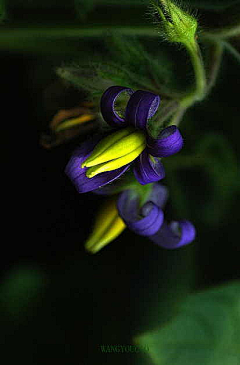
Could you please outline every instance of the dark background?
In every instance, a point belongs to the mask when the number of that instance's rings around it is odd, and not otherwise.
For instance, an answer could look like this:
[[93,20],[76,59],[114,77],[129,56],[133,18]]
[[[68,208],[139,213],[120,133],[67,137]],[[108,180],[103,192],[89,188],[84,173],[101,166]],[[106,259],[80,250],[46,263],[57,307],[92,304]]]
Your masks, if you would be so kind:
[[[64,168],[73,150],[81,141],[83,137],[76,138],[69,142],[49,150],[44,149],[39,143],[40,137],[58,108],[75,106],[80,94],[74,87],[64,88],[55,72],[55,68],[68,61],[83,57],[91,51],[93,55],[102,48],[101,38],[68,37],[63,35],[57,39],[46,35],[30,40],[26,36],[17,36],[17,29],[28,27],[30,35],[34,27],[79,27],[121,23],[124,19],[127,24],[147,22],[143,6],[128,8],[102,5],[86,14],[84,19],[77,17],[72,2],[65,5],[26,6],[17,1],[8,6],[8,15],[2,25],[1,46],[1,73],[2,99],[1,113],[3,158],[2,171],[2,213],[4,220],[2,236],[0,299],[0,342],[6,351],[9,364],[22,357],[25,362],[32,364],[52,363],[91,364],[97,361],[101,364],[115,364],[151,363],[141,354],[102,354],[99,345],[104,344],[133,344],[133,337],[155,327],[170,318],[170,309],[184,293],[205,288],[239,278],[239,193],[234,193],[224,215],[217,224],[212,225],[197,219],[202,196],[209,183],[198,170],[188,171],[185,183],[186,197],[192,200],[190,211],[198,233],[196,241],[191,245],[176,251],[166,251],[127,230],[114,242],[93,257],[84,251],[83,245],[90,232],[95,213],[104,198],[91,194],[79,195],[64,174]],[[231,143],[234,152],[238,157],[239,123],[239,64],[231,55],[225,54],[219,79],[212,93],[206,101],[196,106],[185,120],[195,119],[188,132],[187,123],[182,124],[188,139],[193,132],[195,138],[209,131],[224,134]],[[167,207],[167,216],[172,217],[179,213],[171,200]]]

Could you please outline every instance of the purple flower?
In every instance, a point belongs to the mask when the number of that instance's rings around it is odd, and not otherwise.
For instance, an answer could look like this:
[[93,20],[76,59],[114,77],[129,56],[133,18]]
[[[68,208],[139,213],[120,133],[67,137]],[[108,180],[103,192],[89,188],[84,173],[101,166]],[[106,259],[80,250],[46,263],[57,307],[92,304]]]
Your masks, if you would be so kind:
[[154,183],[150,194],[144,205],[140,208],[139,200],[139,196],[131,190],[126,190],[120,194],[117,204],[118,211],[120,216],[128,228],[140,235],[146,236],[156,244],[167,249],[174,249],[191,243],[195,238],[196,233],[195,228],[191,222],[187,220],[174,221],[169,224],[167,224],[164,220],[163,208],[166,202],[168,196],[168,192],[166,187],[158,183]]
[[[165,177],[165,172],[160,158],[169,156],[178,152],[183,147],[183,139],[177,127],[173,125],[162,130],[156,139],[149,135],[147,129],[147,122],[156,112],[160,103],[160,97],[150,92],[139,90],[135,92],[128,88],[120,86],[112,86],[106,90],[102,96],[100,105],[103,118],[109,125],[115,128],[115,132],[104,138],[104,136],[95,136],[81,145],[74,153],[66,167],[65,171],[76,187],[79,193],[82,193],[94,190],[111,182],[118,178],[128,170],[131,164],[133,164],[133,171],[135,176],[139,183],[143,185],[158,181]],[[117,113],[115,105],[117,98],[124,92],[130,96],[126,108],[124,116],[121,116]]]

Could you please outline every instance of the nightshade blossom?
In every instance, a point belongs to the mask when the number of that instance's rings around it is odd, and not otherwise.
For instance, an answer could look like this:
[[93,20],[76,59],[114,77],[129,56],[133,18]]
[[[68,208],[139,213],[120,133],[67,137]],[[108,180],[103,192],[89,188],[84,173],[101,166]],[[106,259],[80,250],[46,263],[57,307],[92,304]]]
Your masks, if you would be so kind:
[[196,233],[193,224],[187,220],[181,220],[168,224],[164,221],[163,208],[166,202],[168,193],[166,187],[165,187],[155,182],[147,201],[140,209],[139,204],[139,197],[130,190],[126,190],[120,194],[117,204],[119,214],[128,228],[140,235],[146,236],[155,243],[160,246],[167,249],[174,249],[183,246],[192,242],[195,238]]
[[[135,92],[129,88],[120,86],[112,86],[105,91],[102,96],[100,105],[103,118],[110,126],[114,127],[114,131],[106,136],[96,136],[85,142],[76,150],[66,167],[65,171],[76,187],[79,193],[82,193],[94,190],[107,184],[120,177],[133,163],[133,171],[135,176],[139,183],[143,185],[158,181],[165,177],[165,172],[162,163],[159,158],[169,156],[178,152],[183,147],[183,139],[177,127],[173,125],[166,128],[161,131],[156,139],[148,134],[147,127],[148,120],[153,117],[159,107],[160,101],[159,96],[150,92],[139,90]],[[117,113],[115,105],[117,99],[121,93],[127,93],[130,97],[123,117]]]

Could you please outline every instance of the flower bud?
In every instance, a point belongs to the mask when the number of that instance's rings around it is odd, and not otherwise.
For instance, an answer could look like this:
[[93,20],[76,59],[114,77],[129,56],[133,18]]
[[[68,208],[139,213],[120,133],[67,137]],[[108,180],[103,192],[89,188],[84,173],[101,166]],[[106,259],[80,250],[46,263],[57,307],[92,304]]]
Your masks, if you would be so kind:
[[101,249],[120,235],[126,226],[123,221],[120,217],[116,205],[116,201],[113,199],[109,199],[100,210],[96,218],[94,227],[90,236],[85,244],[85,249],[91,253],[96,253]]
[[196,19],[191,15],[179,7],[173,2],[169,0],[157,0],[151,2],[154,10],[154,14],[157,18],[159,25],[161,29],[161,32],[165,39],[171,42],[174,42],[186,44],[191,43],[195,40],[195,36],[198,24]]

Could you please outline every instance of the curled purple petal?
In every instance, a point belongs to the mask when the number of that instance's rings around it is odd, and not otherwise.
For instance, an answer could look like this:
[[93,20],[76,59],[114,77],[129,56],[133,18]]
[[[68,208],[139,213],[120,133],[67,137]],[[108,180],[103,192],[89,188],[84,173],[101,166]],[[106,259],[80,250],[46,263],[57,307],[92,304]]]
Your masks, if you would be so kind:
[[180,220],[182,221],[174,222],[170,223],[170,225],[164,222],[159,231],[155,234],[149,238],[155,243],[164,248],[169,249],[175,249],[188,244],[192,242],[195,238],[196,232],[195,228],[191,222],[186,220]]
[[119,197],[117,204],[119,214],[129,229],[140,235],[146,236],[150,236],[155,234],[160,228],[163,222],[164,217],[163,212],[159,207],[152,202],[149,201],[144,204],[142,208],[139,207],[139,200],[137,194],[131,195],[131,190],[125,190]]
[[116,109],[115,108],[115,103],[117,98],[121,93],[126,92],[129,94],[133,94],[133,90],[129,88],[120,86],[112,86],[107,89],[103,94],[101,98],[100,106],[102,115],[105,121],[110,125],[114,127],[121,127],[126,125],[125,119],[121,118],[117,113]]
[[160,160],[154,157],[150,156],[146,149],[145,149],[135,161],[134,164],[134,174],[139,183],[143,185],[161,180],[165,177],[165,171],[163,165]]
[[179,130],[179,129],[174,125],[168,127],[161,131],[157,139],[147,136],[147,147],[148,151],[152,156],[159,157],[166,157],[174,154],[180,151],[183,146],[183,139]]
[[168,191],[167,187],[159,183],[155,183],[152,185],[152,189],[150,194],[148,200],[152,202],[160,208],[163,209],[167,201],[168,197]]
[[88,167],[81,168],[82,163],[90,154],[95,146],[103,136],[98,135],[83,143],[80,147],[75,150],[66,167],[65,172],[75,186],[79,193],[83,193],[88,192],[94,190],[111,182],[119,177],[129,168],[130,164],[124,166],[118,169],[112,171],[101,173],[91,178],[86,177],[85,173]]
[[159,106],[160,100],[159,96],[150,92],[139,90],[132,94],[128,102],[126,109],[125,118],[127,122],[131,124],[135,127],[141,129],[145,130],[148,119],[152,117],[156,112]]

